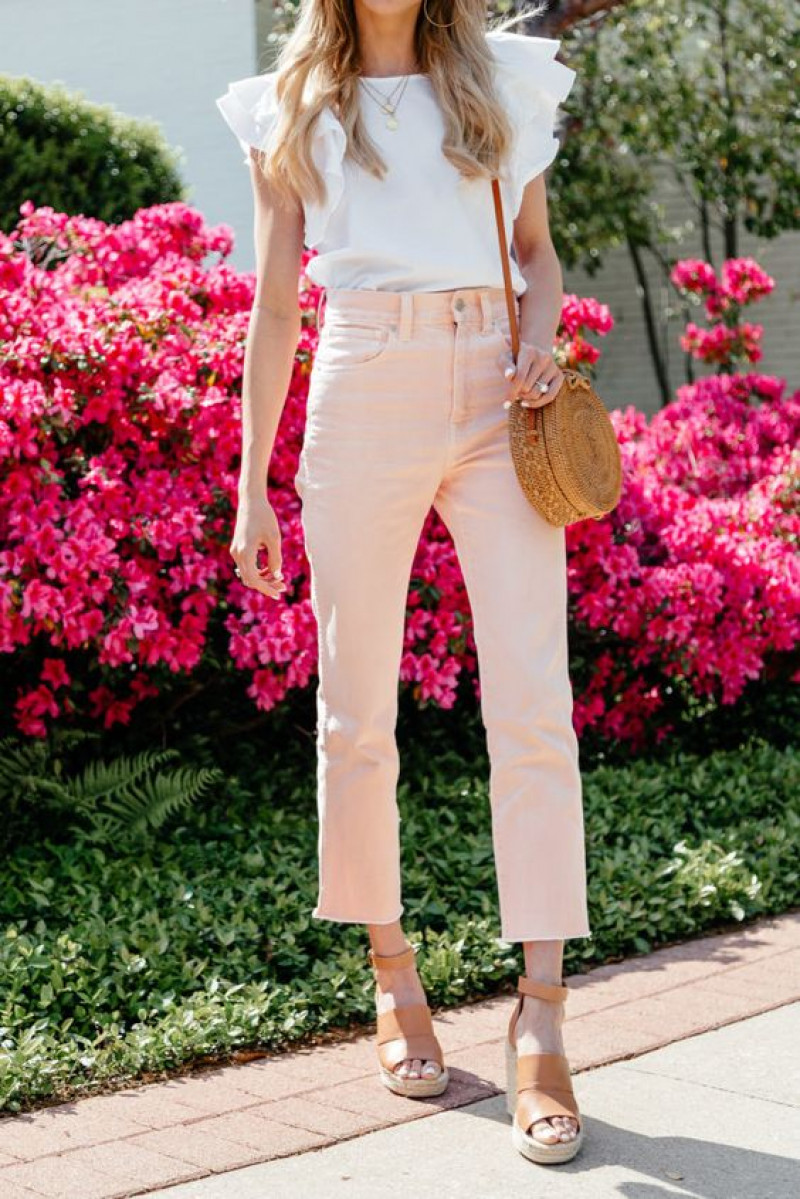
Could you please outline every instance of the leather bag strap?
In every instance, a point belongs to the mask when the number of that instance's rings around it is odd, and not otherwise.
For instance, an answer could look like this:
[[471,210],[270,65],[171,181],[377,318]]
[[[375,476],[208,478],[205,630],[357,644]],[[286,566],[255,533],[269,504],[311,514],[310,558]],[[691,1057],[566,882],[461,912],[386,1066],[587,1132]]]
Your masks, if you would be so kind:
[[501,259],[507,307],[510,325],[512,354],[515,365],[518,359],[519,347],[519,333],[516,314],[509,256],[504,223],[502,202],[498,178],[492,178],[492,186],[494,205]]

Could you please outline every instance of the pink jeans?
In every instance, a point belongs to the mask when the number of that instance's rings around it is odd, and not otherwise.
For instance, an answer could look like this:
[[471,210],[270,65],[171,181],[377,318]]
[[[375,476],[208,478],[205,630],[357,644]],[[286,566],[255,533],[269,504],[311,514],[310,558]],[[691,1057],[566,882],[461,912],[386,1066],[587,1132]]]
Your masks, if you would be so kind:
[[381,925],[402,918],[396,728],[399,674],[410,571],[424,521],[432,503],[453,537],[472,610],[490,769],[491,817],[502,939],[516,941],[588,936],[582,791],[568,667],[565,530],[550,525],[527,502],[516,479],[508,445],[505,362],[511,360],[503,289],[472,287],[434,293],[329,289],[309,389],[305,438],[295,483],[299,496],[319,648],[317,749],[319,892],[314,918]]

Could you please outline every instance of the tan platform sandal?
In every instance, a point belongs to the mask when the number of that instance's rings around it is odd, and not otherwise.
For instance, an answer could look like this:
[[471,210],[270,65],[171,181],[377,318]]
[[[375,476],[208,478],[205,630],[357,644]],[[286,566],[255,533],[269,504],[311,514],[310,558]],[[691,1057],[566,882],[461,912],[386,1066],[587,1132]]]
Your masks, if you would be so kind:
[[[431,1013],[428,1003],[417,1003],[377,1013],[377,1039],[380,1079],[392,1092],[409,1097],[424,1097],[438,1095],[445,1090],[449,1082],[449,1074],[444,1064],[442,1048],[433,1030]],[[437,1061],[441,1072],[434,1078],[405,1078],[396,1074],[394,1068],[406,1058]],[[368,958],[373,970],[382,969],[404,968],[413,964],[416,950],[409,945],[406,950],[394,955],[376,955],[372,949],[368,949]],[[376,978],[376,1000],[379,987]]]
[[[519,998],[510,1018],[506,1047],[507,1109],[512,1118],[512,1143],[528,1159],[539,1164],[563,1163],[575,1157],[583,1143],[583,1125],[573,1091],[568,1060],[563,1054],[541,1053],[516,1055],[516,1027],[526,994],[554,1002],[564,1002],[569,994],[569,987],[543,983],[521,975],[518,980]],[[548,1144],[534,1137],[530,1131],[533,1122],[553,1116],[574,1117],[578,1122],[576,1137],[566,1142],[558,1141]]]

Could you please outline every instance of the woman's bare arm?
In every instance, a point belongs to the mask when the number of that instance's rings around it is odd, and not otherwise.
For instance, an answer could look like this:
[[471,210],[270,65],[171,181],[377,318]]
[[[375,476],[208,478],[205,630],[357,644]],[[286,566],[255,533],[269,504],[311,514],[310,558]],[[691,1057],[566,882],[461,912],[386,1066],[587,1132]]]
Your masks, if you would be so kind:
[[564,377],[552,356],[552,349],[560,320],[563,302],[563,281],[561,267],[550,236],[545,177],[541,173],[526,185],[515,222],[513,235],[515,254],[520,271],[528,285],[520,300],[520,350],[516,373],[509,391],[509,398],[513,398],[540,380],[550,384],[549,391],[543,395],[537,392],[523,403],[536,407],[549,402],[556,396]]
[[[268,469],[283,408],[287,396],[301,325],[298,283],[303,251],[304,223],[302,206],[297,200],[291,207],[284,206],[258,166],[252,150],[250,168],[254,200],[254,226],[256,261],[256,287],[245,349],[242,390],[242,448],[236,524],[230,550],[245,584],[275,598],[286,587],[279,578],[282,556],[279,525],[267,496]],[[259,548],[266,548],[268,565],[258,570]]]

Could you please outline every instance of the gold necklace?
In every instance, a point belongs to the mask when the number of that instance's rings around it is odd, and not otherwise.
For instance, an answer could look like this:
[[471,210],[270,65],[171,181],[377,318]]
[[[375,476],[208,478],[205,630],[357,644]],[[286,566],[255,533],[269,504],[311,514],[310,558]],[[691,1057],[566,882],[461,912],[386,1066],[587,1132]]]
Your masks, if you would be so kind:
[[[398,129],[398,121],[395,115],[398,106],[408,82],[410,75],[405,75],[388,96],[373,89],[365,78],[361,76],[361,81],[367,92],[386,116],[386,127],[392,130]],[[395,102],[394,97],[399,90],[399,94]]]

